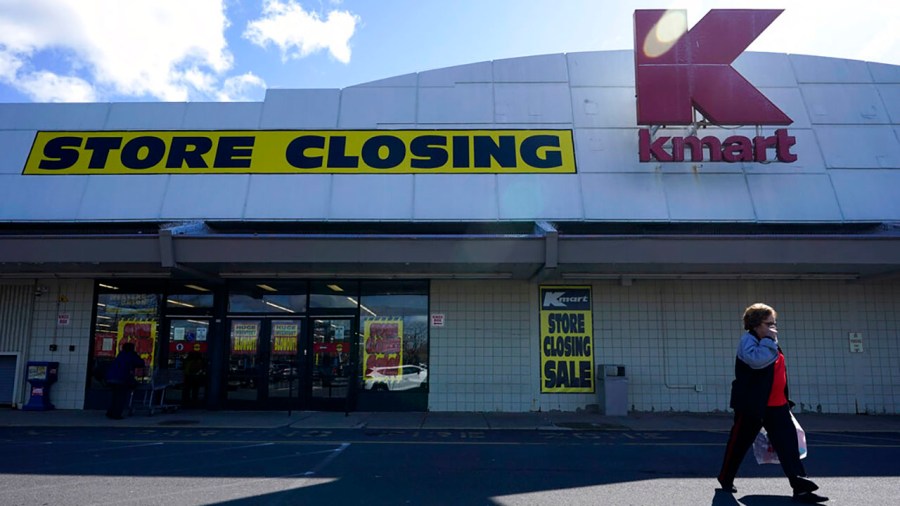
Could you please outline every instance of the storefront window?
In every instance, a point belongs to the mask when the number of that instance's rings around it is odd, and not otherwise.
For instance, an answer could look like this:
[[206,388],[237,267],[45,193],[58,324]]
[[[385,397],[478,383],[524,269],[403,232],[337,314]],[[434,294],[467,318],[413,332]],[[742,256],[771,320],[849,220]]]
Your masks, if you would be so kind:
[[228,309],[229,313],[259,313],[278,314],[286,316],[304,314],[307,306],[307,285],[303,282],[261,282],[248,281],[234,284],[229,290]]
[[350,281],[316,281],[311,283],[310,307],[313,309],[347,309],[355,312],[358,302],[358,283]]
[[202,309],[207,310],[213,308],[213,295],[211,294],[169,294],[166,299],[166,308],[172,310],[187,310]]
[[425,392],[428,387],[428,365],[429,351],[427,317],[428,305],[427,282],[380,282],[361,285],[363,294],[360,299],[360,337],[361,389],[365,391],[400,392],[416,391]]
[[149,375],[150,369],[158,364],[158,311],[160,299],[159,294],[117,293],[100,293],[98,297],[92,361],[93,377],[102,385],[107,367],[112,361],[125,342],[135,343],[135,350],[149,367],[143,373]]

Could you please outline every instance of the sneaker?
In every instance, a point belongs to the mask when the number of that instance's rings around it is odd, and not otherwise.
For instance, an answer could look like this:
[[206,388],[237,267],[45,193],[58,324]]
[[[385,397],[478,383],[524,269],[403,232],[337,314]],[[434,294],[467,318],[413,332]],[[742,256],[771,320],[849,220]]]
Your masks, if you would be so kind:
[[824,496],[819,495],[813,492],[798,492],[793,494],[793,500],[797,502],[805,503],[809,504],[813,504],[825,502],[829,500],[829,498]]

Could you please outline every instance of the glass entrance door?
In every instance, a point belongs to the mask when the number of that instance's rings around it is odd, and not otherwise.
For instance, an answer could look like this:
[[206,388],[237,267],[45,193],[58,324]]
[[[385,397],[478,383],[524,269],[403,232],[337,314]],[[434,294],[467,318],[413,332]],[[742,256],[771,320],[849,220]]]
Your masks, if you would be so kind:
[[269,340],[268,399],[282,404],[289,403],[300,396],[299,372],[300,362],[301,339],[303,327],[303,320],[298,319],[270,320]]
[[240,319],[230,320],[229,354],[227,378],[227,391],[228,403],[234,407],[247,407],[257,409],[296,406],[302,390],[300,368],[303,351],[302,342],[304,320],[300,318],[284,319]]
[[262,372],[265,368],[267,360],[264,354],[264,349],[260,345],[263,323],[262,319],[235,319],[230,321],[229,352],[227,378],[227,396],[229,405],[253,403],[259,400],[261,396],[260,392],[265,376]]
[[[208,382],[208,370],[209,358],[208,339],[210,323],[209,318],[174,318],[169,320],[168,351],[167,369],[171,375],[176,372],[181,375],[180,399],[174,400],[187,407],[198,407],[204,405],[205,401]],[[167,397],[173,394],[167,390]]]
[[352,349],[355,333],[354,323],[356,319],[349,317],[323,317],[311,319],[311,346],[312,352],[311,381],[311,395],[314,409],[333,409],[345,407],[352,401],[351,381],[353,377],[354,363]]

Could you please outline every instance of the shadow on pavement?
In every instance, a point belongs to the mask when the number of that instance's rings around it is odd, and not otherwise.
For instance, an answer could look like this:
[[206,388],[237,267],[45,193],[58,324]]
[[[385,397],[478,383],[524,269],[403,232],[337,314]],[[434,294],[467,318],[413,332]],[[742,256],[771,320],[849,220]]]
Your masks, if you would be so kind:
[[740,498],[742,504],[749,506],[774,506],[795,505],[799,503],[794,502],[790,496],[762,495],[747,495]]
[[712,500],[711,506],[739,506],[739,504],[732,494],[723,490],[717,489]]

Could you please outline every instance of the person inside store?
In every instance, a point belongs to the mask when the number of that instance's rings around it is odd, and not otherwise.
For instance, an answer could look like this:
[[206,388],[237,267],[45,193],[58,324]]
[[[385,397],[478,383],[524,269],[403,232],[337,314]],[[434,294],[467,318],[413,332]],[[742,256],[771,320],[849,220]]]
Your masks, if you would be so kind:
[[200,388],[204,385],[206,376],[206,362],[201,352],[197,351],[192,351],[187,354],[183,363],[182,404],[186,406],[191,405],[197,405],[199,401],[199,394]]
[[816,494],[818,486],[808,478],[800,457],[797,435],[790,409],[795,404],[790,400],[787,379],[785,357],[779,345],[776,310],[766,304],[756,303],[746,308],[743,315],[744,334],[740,338],[735,361],[735,379],[732,384],[730,405],[734,412],[734,421],[727,444],[721,470],[717,478],[723,490],[736,494],[734,479],[741,463],[761,428],[765,427],[770,441],[779,459],[784,473],[790,483],[795,501],[806,503],[817,503],[827,501],[827,497]]
[[137,381],[135,377],[135,370],[145,368],[145,363],[135,351],[135,345],[131,342],[127,342],[122,345],[119,353],[108,368],[105,380],[112,390],[110,405],[106,413],[107,418],[119,420],[123,418],[123,413],[127,405],[131,393],[137,385]]

